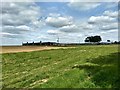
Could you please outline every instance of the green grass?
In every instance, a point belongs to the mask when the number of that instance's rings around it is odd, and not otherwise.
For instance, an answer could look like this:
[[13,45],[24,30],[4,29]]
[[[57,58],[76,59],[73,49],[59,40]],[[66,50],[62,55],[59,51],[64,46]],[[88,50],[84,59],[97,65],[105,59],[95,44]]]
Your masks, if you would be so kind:
[[119,87],[119,83],[120,81],[118,77],[118,54],[120,54],[118,51],[118,46],[116,45],[104,45],[100,46],[94,45],[96,46],[78,46],[75,48],[66,49],[50,50],[40,51],[28,52],[24,52],[9,54],[2,54],[2,75],[3,87],[6,88],[112,88]]

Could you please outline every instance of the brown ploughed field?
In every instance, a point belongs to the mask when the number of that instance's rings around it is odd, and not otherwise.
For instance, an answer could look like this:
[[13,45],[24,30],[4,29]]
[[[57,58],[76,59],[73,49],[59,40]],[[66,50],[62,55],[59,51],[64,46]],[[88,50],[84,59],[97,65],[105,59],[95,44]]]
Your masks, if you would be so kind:
[[23,52],[29,52],[34,51],[45,50],[54,49],[58,49],[63,48],[61,49],[72,48],[70,47],[61,47],[47,46],[3,46],[1,47],[0,48],[1,48],[0,53],[10,53]]

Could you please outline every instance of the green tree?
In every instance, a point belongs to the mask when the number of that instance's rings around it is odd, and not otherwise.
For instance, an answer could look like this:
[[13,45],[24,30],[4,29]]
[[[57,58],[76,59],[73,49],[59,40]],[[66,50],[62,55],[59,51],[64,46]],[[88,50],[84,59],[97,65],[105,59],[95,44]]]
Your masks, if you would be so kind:
[[99,36],[91,36],[86,38],[85,37],[85,42],[98,42],[102,41],[101,37]]

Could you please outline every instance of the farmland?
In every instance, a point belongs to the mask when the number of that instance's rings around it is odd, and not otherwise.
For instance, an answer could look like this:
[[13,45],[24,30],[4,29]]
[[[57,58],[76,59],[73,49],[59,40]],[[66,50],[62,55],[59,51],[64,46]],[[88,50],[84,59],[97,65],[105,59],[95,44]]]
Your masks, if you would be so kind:
[[34,51],[28,52],[10,53],[6,53],[2,54],[2,82],[3,88],[114,88],[119,86],[118,69],[118,54],[120,54],[118,51],[118,46],[116,45],[90,45],[92,46],[86,45],[88,46],[76,46],[75,48],[71,48],[63,49],[63,48],[51,50]]
[[69,48],[75,48],[73,47],[60,47],[54,46],[56,47],[50,46],[3,46],[1,47],[0,45],[0,49],[3,49],[1,50],[0,51],[0,53],[11,53],[24,52],[28,52],[35,51],[44,50],[55,49],[64,48],[62,49]]

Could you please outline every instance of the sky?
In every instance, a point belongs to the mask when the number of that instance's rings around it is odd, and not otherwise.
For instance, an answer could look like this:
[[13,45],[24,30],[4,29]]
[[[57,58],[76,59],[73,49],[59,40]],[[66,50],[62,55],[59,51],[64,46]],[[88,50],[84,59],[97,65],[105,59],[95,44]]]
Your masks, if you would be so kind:
[[59,43],[75,43],[84,42],[85,38],[89,36],[91,36],[100,35],[102,39],[103,42],[106,42],[108,40],[114,41],[118,41],[118,3],[116,2],[77,2],[71,1],[69,2],[4,2],[0,3],[1,4],[0,15],[1,13],[0,21],[2,21],[0,25],[0,30],[1,30],[0,34],[2,42],[0,42],[0,45],[21,45],[23,41],[24,42],[40,42],[38,41],[47,42],[56,42],[59,37]]

